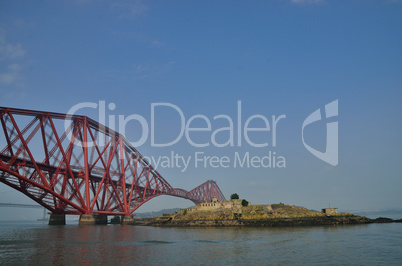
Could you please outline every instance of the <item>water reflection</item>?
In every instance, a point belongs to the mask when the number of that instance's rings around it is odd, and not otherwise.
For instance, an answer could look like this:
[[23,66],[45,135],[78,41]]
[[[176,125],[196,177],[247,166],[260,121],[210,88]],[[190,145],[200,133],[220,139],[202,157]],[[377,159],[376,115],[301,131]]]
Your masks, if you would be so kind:
[[51,226],[43,225],[35,226],[14,224],[5,226],[0,224],[0,264],[15,264],[67,265],[74,264],[86,265],[99,264],[105,265],[122,264],[162,264],[171,263],[178,264],[253,263],[268,263],[272,264],[299,263],[347,263],[370,263],[374,262],[383,263],[387,261],[391,263],[402,259],[400,247],[402,246],[402,224],[392,224],[384,225],[376,224],[361,226],[270,228],[167,228],[111,225],[105,226]]

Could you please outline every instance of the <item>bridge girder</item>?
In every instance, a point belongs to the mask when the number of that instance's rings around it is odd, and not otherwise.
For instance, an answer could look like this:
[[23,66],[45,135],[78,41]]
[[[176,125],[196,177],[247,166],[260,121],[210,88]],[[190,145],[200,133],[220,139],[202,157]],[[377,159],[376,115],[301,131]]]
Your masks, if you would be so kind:
[[225,199],[215,181],[210,180],[189,191],[172,187],[152,166],[122,135],[87,117],[82,116],[0,107],[0,167],[0,182],[12,187],[21,192],[54,213],[77,214],[130,215],[148,200],[160,195],[170,195],[191,200],[195,203],[208,202],[213,195],[221,201]]

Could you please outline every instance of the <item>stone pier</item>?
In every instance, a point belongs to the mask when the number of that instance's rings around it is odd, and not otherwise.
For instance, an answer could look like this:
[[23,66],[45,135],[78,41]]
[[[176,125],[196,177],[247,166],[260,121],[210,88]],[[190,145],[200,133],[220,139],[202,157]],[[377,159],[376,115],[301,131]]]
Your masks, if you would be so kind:
[[132,216],[130,215],[126,216],[128,215],[124,215],[123,217],[122,215],[121,224],[124,225],[128,225],[133,224],[134,220]]
[[47,224],[52,225],[64,225],[66,224],[65,219],[65,214],[55,214],[51,213],[49,219],[49,223]]
[[86,214],[85,214],[82,214],[81,216],[80,214],[79,225],[106,225],[107,223],[107,216],[105,215]]

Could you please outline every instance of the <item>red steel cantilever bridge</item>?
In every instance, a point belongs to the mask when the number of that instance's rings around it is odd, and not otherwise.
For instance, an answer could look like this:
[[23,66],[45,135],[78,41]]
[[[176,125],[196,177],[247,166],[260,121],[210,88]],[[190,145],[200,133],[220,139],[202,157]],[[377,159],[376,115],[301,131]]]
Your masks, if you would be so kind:
[[122,135],[85,116],[71,115],[20,109],[0,107],[0,182],[5,184],[23,193],[55,214],[89,214],[112,215],[130,215],[143,204],[154,197],[161,195],[170,195],[188,199],[195,203],[208,202],[213,195],[220,201],[225,199],[216,182],[210,180],[189,191],[178,188],[173,188],[142,156]]

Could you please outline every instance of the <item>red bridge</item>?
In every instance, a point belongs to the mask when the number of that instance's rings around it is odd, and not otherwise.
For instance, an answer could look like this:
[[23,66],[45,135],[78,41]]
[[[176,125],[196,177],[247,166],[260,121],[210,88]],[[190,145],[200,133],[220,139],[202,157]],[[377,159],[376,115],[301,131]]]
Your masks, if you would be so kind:
[[82,116],[0,107],[0,120],[2,129],[0,135],[0,182],[5,184],[23,193],[52,212],[56,220],[58,214],[63,221],[65,214],[85,215],[89,217],[102,217],[107,219],[107,215],[120,215],[129,219],[135,210],[150,199],[160,195],[170,195],[188,199],[195,203],[208,202],[213,195],[220,201],[225,199],[216,182],[210,180],[189,191],[172,187],[142,156],[122,135],[87,117]]

